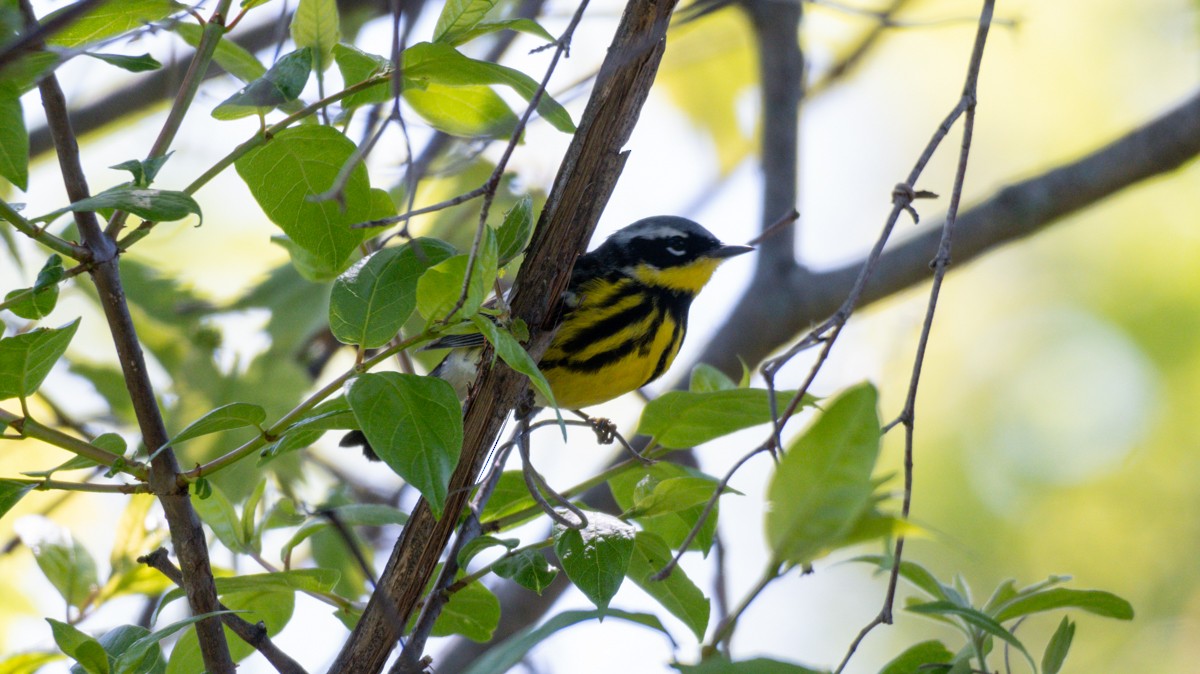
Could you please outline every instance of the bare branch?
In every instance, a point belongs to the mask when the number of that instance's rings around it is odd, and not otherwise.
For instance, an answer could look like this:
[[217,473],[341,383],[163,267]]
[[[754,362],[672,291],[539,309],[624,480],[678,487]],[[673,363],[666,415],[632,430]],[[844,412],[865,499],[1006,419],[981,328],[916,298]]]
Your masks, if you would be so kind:
[[[94,264],[90,270],[112,335],[145,444],[150,447],[165,446],[169,438],[161,415],[123,289],[118,267],[118,251],[115,241],[104,233],[94,212],[76,212],[73,217]],[[190,502],[187,484],[178,482],[179,467],[173,452],[168,447],[151,462],[150,487],[164,507],[175,548],[183,566],[184,586],[192,609],[197,613],[211,613],[219,609],[203,528]],[[55,75],[51,74],[38,84],[49,127],[53,136],[68,198],[73,202],[90,197],[89,188],[80,161],[78,144],[71,126],[64,95]],[[195,625],[206,669],[215,674],[231,674],[235,669],[219,619],[206,618]],[[36,29],[37,20],[29,0],[21,0],[20,7],[30,31]]]
[[[246,643],[258,650],[280,674],[307,674],[306,670],[293,659],[277,647],[270,639],[264,623],[251,624],[235,613],[225,613],[220,616],[222,622]],[[181,571],[170,561],[167,551],[161,547],[149,554],[138,558],[138,562],[156,569],[176,585],[183,587],[183,577]],[[223,604],[219,604],[219,610],[226,611],[231,610]]]

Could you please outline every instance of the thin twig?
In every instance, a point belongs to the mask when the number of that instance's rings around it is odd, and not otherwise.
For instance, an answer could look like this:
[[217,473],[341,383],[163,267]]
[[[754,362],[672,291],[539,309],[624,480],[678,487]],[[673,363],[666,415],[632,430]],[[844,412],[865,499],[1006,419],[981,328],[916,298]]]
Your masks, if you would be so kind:
[[[148,160],[166,155],[182,124],[184,118],[190,108],[223,36],[226,31],[223,20],[229,11],[232,0],[219,0],[209,20],[203,24],[203,30],[201,38],[163,126],[146,156]],[[106,235],[116,239],[128,217],[128,212],[119,210],[112,214],[106,228]]]
[[143,483],[131,484],[101,484],[95,483],[62,481],[50,479],[18,477],[3,478],[5,481],[25,483],[33,486],[38,490],[58,490],[76,492],[123,494],[148,493],[150,489],[149,485]]
[[13,225],[15,229],[28,237],[54,251],[75,260],[82,261],[89,259],[89,253],[85,247],[65,240],[48,232],[26,219],[10,204],[0,198],[0,219],[8,222]]
[[[568,498],[554,490],[534,467],[531,463],[528,430],[527,426],[517,437],[517,445],[523,464],[522,474],[528,491],[535,502],[555,523],[566,528],[581,529],[588,527],[588,519],[581,509],[570,502]],[[546,499],[543,492],[556,501],[557,505],[570,512],[574,519],[565,516],[557,511],[556,506],[550,504]],[[523,419],[518,421],[519,427],[527,425],[527,420]]]
[[544,75],[512,133],[509,141],[489,178],[484,184],[483,203],[481,207],[479,220],[468,259],[463,285],[457,302],[447,315],[443,322],[450,320],[462,307],[468,298],[471,279],[484,235],[491,204],[513,152],[523,136],[524,130],[544,95],[550,79],[557,67],[559,61],[568,50],[575,31],[579,24],[588,5],[589,0],[581,0],[568,25],[556,42],[554,53]]
[[[963,110],[964,124],[961,148],[950,201],[937,254],[932,263],[934,274],[927,308],[917,347],[904,409],[900,416],[905,428],[905,485],[901,516],[906,520],[911,508],[913,476],[913,448],[915,421],[916,396],[941,286],[951,259],[951,245],[963,188],[973,134],[978,79],[984,50],[994,8],[994,0],[984,0],[975,41],[960,102],[956,108]],[[841,672],[867,634],[878,625],[892,623],[894,606],[905,539],[902,534],[896,540],[888,586],[880,612],[857,635],[836,671]]]
[[181,474],[180,479],[188,482],[213,474],[230,466],[265,446],[273,438],[278,438],[291,424],[326,398],[340,390],[347,380],[368,370],[396,353],[430,338],[430,333],[423,332],[417,335],[399,341],[378,353],[358,366],[345,371],[299,404],[260,434],[239,447],[215,459]]
[[127,460],[95,445],[43,424],[27,416],[21,416],[0,408],[0,421],[20,433],[22,437],[34,438],[93,461],[109,468],[126,473],[140,480],[146,480],[148,473],[147,467],[139,461]]
[[763,444],[741,457],[725,474],[717,484],[712,495],[706,502],[703,510],[672,558],[663,568],[650,577],[651,581],[664,581],[678,565],[682,557],[689,549],[718,503],[720,497],[724,492],[733,476],[752,458],[758,454],[769,451],[771,447],[771,442]]

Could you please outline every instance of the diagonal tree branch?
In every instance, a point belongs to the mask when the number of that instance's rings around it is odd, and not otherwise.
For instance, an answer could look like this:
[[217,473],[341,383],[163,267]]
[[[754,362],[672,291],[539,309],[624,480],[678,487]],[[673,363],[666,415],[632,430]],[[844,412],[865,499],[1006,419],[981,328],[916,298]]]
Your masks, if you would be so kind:
[[[1084,157],[1034,177],[1002,188],[992,197],[960,214],[956,227],[955,258],[956,267],[1000,245],[1023,238],[1142,181],[1173,171],[1200,154],[1200,91],[1169,112]],[[827,272],[813,273],[800,266],[764,285],[754,281],[726,324],[706,348],[699,360],[729,372],[740,372],[739,356],[748,363],[757,363],[806,327],[831,315],[836,310],[861,269],[861,260]],[[936,253],[942,227],[940,223],[923,229],[921,233],[884,251],[859,305],[878,301],[933,277],[929,264]],[[756,325],[752,332],[737,326]]]
[[[255,648],[281,674],[308,674],[302,666],[276,646],[269,636],[266,625],[262,622],[252,624],[235,613],[225,613],[219,617],[225,625],[247,644]],[[139,562],[156,569],[176,585],[183,587],[182,573],[170,560],[167,551],[160,547],[149,554],[138,558]],[[228,607],[221,603],[219,611],[229,611]]]
[[[627,6],[578,129],[561,166],[517,278],[511,306],[513,315],[522,318],[530,328],[529,352],[537,360],[548,343],[557,298],[566,287],[575,257],[582,252],[612,191],[626,155],[621,151],[630,135],[652,83],[665,45],[665,33],[676,0],[632,0]],[[426,502],[421,499],[404,529],[365,612],[330,671],[345,672],[378,672],[421,596],[453,532],[460,512],[508,413],[527,384],[524,376],[495,364],[486,352],[465,413],[463,453],[450,483],[446,512],[440,520],[434,518]]]

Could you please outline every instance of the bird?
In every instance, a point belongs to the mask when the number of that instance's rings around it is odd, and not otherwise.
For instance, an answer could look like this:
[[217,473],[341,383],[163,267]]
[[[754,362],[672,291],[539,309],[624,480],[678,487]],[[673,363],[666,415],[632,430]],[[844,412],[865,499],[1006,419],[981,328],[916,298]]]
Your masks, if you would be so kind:
[[[578,258],[564,296],[557,329],[539,364],[559,408],[576,410],[606,402],[654,381],[669,368],[683,343],[690,306],[724,260],[753,251],[751,246],[724,244],[700,224],[684,217],[662,215],[645,218],[614,232],[600,246]],[[453,349],[429,374],[448,380],[462,401],[475,376],[484,341],[482,334],[448,336],[431,343],[428,348],[449,348]],[[339,444],[345,447],[361,446],[369,459],[375,456],[362,431],[350,431]],[[544,407],[549,401],[538,398],[535,403]]]

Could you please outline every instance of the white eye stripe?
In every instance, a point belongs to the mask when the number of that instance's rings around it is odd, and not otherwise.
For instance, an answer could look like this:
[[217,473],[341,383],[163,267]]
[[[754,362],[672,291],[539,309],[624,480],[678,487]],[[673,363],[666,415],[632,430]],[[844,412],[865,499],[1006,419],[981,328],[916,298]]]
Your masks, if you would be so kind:
[[672,247],[667,247],[667,251],[673,255],[677,256],[681,256],[685,254],[686,250],[684,249]]

